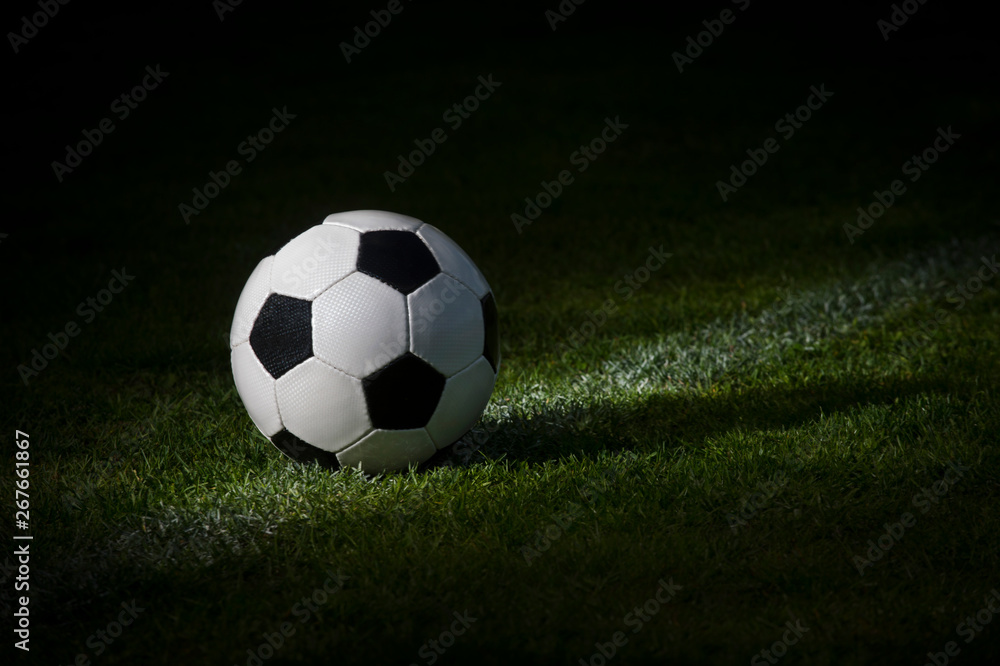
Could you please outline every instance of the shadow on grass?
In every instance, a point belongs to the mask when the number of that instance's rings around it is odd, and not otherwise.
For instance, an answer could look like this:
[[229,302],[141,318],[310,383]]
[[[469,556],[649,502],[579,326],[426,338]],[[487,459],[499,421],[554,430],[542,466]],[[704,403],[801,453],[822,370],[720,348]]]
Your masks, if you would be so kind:
[[604,401],[589,405],[573,401],[561,406],[484,422],[452,447],[444,450],[422,465],[422,470],[444,466],[461,467],[475,464],[483,458],[519,461],[534,464],[557,460],[572,454],[594,457],[605,451],[635,450],[664,447],[703,447],[708,440],[738,429],[750,432],[781,428],[793,428],[832,414],[870,405],[888,405],[900,399],[929,392],[954,392],[958,387],[945,379],[927,376],[874,383],[868,380],[818,382],[797,387],[735,390],[717,395],[699,396],[657,393],[625,404]]

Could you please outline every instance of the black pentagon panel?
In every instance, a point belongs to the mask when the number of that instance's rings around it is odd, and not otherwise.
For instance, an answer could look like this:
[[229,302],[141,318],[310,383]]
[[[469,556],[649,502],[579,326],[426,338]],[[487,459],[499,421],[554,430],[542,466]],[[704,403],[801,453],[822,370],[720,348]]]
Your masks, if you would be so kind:
[[375,428],[394,430],[418,428],[426,425],[436,408],[445,385],[446,377],[424,361],[411,353],[407,352],[363,380],[363,386],[371,422]]
[[286,428],[271,437],[272,444],[280,451],[294,460],[304,463],[315,462],[325,468],[336,470],[340,469],[340,463],[335,454],[318,448],[305,442],[291,433]]
[[481,300],[485,334],[485,341],[483,355],[490,364],[495,374],[498,370],[500,359],[500,347],[497,309],[492,292],[490,292]]
[[261,308],[253,325],[250,336],[250,344],[255,354],[271,376],[277,379],[300,363],[313,356],[311,321],[312,302],[277,294],[271,294]]
[[409,231],[393,230],[368,231],[361,236],[356,269],[393,287],[404,294],[410,293],[439,273],[440,267],[427,246],[415,233]]

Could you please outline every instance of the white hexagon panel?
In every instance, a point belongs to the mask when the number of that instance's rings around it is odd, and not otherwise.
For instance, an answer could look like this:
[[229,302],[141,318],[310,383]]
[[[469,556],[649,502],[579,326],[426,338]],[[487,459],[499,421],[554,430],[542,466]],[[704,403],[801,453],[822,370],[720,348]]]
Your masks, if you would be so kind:
[[276,385],[277,402],[284,426],[299,438],[324,451],[335,452],[347,446],[361,437],[371,428],[361,381],[329,366],[317,358],[311,358],[293,369],[277,380]]
[[271,273],[271,288],[273,292],[310,301],[332,285],[354,272],[356,265],[360,234],[349,228],[338,226],[317,225],[307,230],[280,249],[274,257]]
[[500,363],[496,305],[488,284],[470,258],[442,232],[410,216],[367,210],[335,214],[307,230],[256,266],[239,299],[229,335],[235,384],[254,425],[282,452],[299,462],[314,462],[332,469],[350,465],[371,473],[399,470],[422,462],[457,440],[477,422],[491,394]]
[[429,363],[448,378],[469,365],[483,354],[485,338],[482,306],[474,294],[455,279],[445,274],[440,274],[407,296],[411,337],[409,350]]
[[408,332],[405,297],[395,289],[366,274],[355,272],[323,293],[314,301],[312,320],[314,354],[332,366],[356,377],[363,377],[380,368],[403,353],[408,348]]

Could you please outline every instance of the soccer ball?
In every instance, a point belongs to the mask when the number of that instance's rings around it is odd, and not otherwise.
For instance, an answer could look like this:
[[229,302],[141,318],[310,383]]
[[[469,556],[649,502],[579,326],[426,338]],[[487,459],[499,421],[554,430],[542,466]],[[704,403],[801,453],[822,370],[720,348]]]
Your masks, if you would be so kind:
[[290,241],[275,254],[262,260],[251,274],[239,298],[230,334],[232,368],[237,389],[255,426],[282,452],[296,461],[316,462],[328,468],[359,467],[368,474],[400,469],[423,462],[463,436],[480,417],[492,393],[500,361],[496,305],[489,285],[468,255],[439,229],[414,218],[384,211],[364,210],[334,214]]

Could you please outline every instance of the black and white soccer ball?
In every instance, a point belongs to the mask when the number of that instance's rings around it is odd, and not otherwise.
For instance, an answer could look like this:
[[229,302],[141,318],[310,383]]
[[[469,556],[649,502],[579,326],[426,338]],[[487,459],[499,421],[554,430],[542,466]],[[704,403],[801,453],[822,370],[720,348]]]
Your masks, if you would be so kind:
[[401,469],[424,461],[462,437],[479,419],[492,393],[500,361],[496,304],[488,283],[468,255],[439,229],[414,218],[384,211],[364,210],[334,214],[290,241],[275,254],[262,260],[248,279],[237,304],[230,337],[232,366],[236,387],[254,424],[281,452],[301,462],[315,461],[329,468],[359,467],[369,474]]

